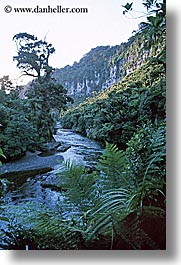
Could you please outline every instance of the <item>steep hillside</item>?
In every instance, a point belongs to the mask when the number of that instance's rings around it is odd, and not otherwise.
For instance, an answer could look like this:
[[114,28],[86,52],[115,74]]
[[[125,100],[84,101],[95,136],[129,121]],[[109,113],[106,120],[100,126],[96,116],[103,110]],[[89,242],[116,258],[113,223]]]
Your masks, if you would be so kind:
[[71,66],[67,66],[61,69],[56,69],[53,76],[58,82],[62,83],[65,88],[68,89],[68,93],[74,97],[91,95],[93,91],[98,92],[107,87],[117,82],[119,77],[117,76],[114,68],[109,65],[111,57],[118,51],[119,46],[109,47],[111,46],[101,46],[93,49],[82,58],[78,63],[76,62]]
[[124,149],[127,143],[138,130],[147,124],[151,124],[154,126],[164,121],[166,115],[165,110],[166,92],[165,85],[165,67],[164,62],[158,56],[157,58],[150,60],[138,69],[125,77],[115,85],[103,91],[94,98],[90,98],[77,107],[71,109],[62,116],[62,123],[64,128],[71,128],[75,131],[83,134],[93,139],[105,142],[106,141],[117,144]]
[[76,62],[71,66],[67,66],[63,68],[55,70],[53,77],[67,89],[69,94],[74,98],[81,97],[85,99],[87,96],[91,96],[95,94],[94,92],[99,92],[117,83],[125,76],[141,66],[150,57],[156,56],[160,52],[163,47],[163,41],[161,37],[156,46],[152,40],[147,41],[147,36],[138,32],[133,36],[129,39],[127,43],[123,43],[119,45],[111,47],[109,46],[103,46],[97,47],[93,49],[82,58],[78,63]]

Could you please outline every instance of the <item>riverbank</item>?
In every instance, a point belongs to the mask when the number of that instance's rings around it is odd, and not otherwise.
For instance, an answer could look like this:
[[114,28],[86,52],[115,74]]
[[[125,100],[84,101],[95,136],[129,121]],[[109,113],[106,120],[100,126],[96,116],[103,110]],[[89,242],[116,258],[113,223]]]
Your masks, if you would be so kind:
[[39,156],[40,152],[30,153],[29,151],[24,157],[19,160],[16,161],[3,164],[0,168],[0,174],[1,178],[7,178],[20,177],[24,175],[29,176],[31,176],[48,172],[54,169],[54,168],[59,162],[60,160],[61,162],[64,160],[62,155],[55,153],[54,155],[50,156],[44,156],[46,157]]

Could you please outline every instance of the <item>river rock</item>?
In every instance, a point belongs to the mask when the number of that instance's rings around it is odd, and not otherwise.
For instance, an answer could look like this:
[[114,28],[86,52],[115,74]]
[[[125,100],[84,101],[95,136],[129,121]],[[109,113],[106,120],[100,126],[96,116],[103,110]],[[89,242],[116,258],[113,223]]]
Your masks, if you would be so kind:
[[71,145],[65,144],[63,144],[57,148],[57,151],[60,152],[64,152],[71,148]]
[[64,160],[62,156],[60,155],[56,155],[44,157],[41,157],[36,154],[32,154],[24,157],[17,161],[3,164],[0,168],[0,177],[3,178],[15,177],[19,176],[20,177],[24,175],[29,176],[31,176],[48,172],[54,169],[54,168],[59,162]]
[[60,146],[61,146],[62,143],[60,142],[48,142],[50,143],[46,143],[45,146],[47,151],[50,151],[55,150]]

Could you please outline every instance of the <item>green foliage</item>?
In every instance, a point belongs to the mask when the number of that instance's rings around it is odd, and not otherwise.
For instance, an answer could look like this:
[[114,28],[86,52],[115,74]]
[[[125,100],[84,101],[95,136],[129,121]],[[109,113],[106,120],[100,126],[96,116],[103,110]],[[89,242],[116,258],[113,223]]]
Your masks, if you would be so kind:
[[[166,0],[159,1],[157,0],[145,0],[144,2],[143,0],[143,5],[146,9],[147,10],[147,14],[143,13],[142,15],[147,17],[147,22],[144,22],[140,23],[139,28],[139,32],[141,32],[143,36],[144,35],[146,40],[143,44],[144,48],[147,49],[151,49],[152,51],[156,49],[160,50],[160,46],[161,47],[163,48],[166,44]],[[130,13],[134,11],[134,7],[132,9],[133,3],[129,4],[128,2],[124,7],[124,9],[123,14]]]
[[[143,175],[145,171],[148,179],[149,178],[153,180],[158,178],[165,179],[166,172],[165,169],[166,159],[165,161],[166,155],[166,135],[165,124],[163,121],[158,127],[154,126],[149,123],[147,126],[145,123],[144,127],[138,130],[128,143],[128,147],[126,151],[127,156],[132,170],[137,177],[138,178]],[[150,166],[147,168],[148,164]],[[154,177],[152,176],[154,172]]]
[[86,169],[85,166],[76,164],[74,160],[72,162],[69,160],[65,162],[65,170],[60,174],[61,178],[61,183],[63,180],[63,189],[66,189],[67,200],[74,203],[74,204],[79,206],[80,207],[82,211],[87,211],[86,210],[88,206],[89,208],[93,201],[94,183],[95,185],[96,175],[94,174],[88,174]]
[[[83,165],[77,165],[73,162],[68,161],[61,167],[60,180],[60,190],[65,196],[64,205],[65,211],[69,211],[71,204],[75,212],[76,206],[79,214],[67,219],[61,215],[62,205],[59,212],[52,212],[42,205],[29,203],[30,204],[16,206],[15,223],[11,227],[11,231],[9,234],[5,232],[5,236],[9,235],[10,248],[17,249],[23,249],[27,243],[31,249],[95,249],[100,247],[104,249],[164,249],[164,234],[159,236],[163,238],[163,242],[159,243],[158,239],[155,235],[154,231],[148,231],[147,223],[152,217],[159,227],[165,225],[165,180],[163,176],[163,160],[165,156],[164,149],[164,135],[162,125],[157,131],[153,130],[150,139],[139,132],[133,136],[126,151],[119,150],[115,145],[107,143],[106,148],[97,166],[97,171],[89,174]],[[135,173],[135,166],[143,152],[145,157],[144,164],[140,163],[139,168]],[[9,216],[14,215],[14,209],[8,208]],[[24,224],[19,227],[17,225],[18,221]],[[139,150],[135,149],[139,141]],[[152,150],[149,152],[145,152],[145,144],[147,150]],[[30,226],[27,231],[26,225]]]
[[17,55],[13,58],[17,63],[17,67],[23,70],[23,74],[34,77],[36,78],[28,89],[15,88],[12,91],[12,85],[6,76],[0,79],[1,87],[0,95],[1,93],[0,107],[2,111],[0,115],[2,119],[2,126],[3,124],[2,134],[0,138],[2,142],[5,154],[8,159],[16,159],[24,155],[26,150],[34,150],[34,147],[40,148],[42,142],[52,141],[55,131],[54,129],[56,120],[59,115],[60,110],[66,110],[66,104],[73,100],[67,95],[67,91],[59,84],[56,84],[51,78],[51,74],[53,69],[49,64],[49,58],[55,51],[53,46],[45,41],[39,40],[33,35],[26,33],[18,33],[13,38],[17,47]]
[[[142,3],[143,5],[146,9],[147,10],[147,14],[145,15],[149,16],[151,14],[156,14],[156,16],[159,16],[157,15],[162,14],[162,16],[165,16],[166,10],[166,0],[161,0],[163,1],[157,0],[143,0]],[[133,2],[131,3],[127,3],[126,5],[122,6],[124,9],[123,14],[125,14],[129,12],[134,11],[134,7],[133,9],[134,4]],[[144,15],[146,14],[144,13],[143,13]]]
[[56,120],[61,110],[66,110],[66,106],[67,102],[72,102],[72,99],[67,95],[67,91],[59,84],[57,84],[51,80],[52,81],[40,83],[36,81],[32,82],[31,87],[26,93],[30,103],[31,109],[31,114],[34,114],[30,118],[33,124],[37,129],[40,137],[44,139],[44,141],[52,141],[55,131],[54,127],[55,127]]
[[132,10],[132,8],[133,2],[131,3],[127,3],[126,5],[122,6],[124,5],[121,6],[125,8],[125,10],[123,12],[123,14],[127,13],[127,12]]
[[33,35],[26,33],[19,33],[14,36],[13,39],[15,41],[17,48],[18,55],[13,57],[13,60],[17,61],[17,66],[18,68],[23,70],[23,74],[26,75],[36,77],[41,81],[41,76],[42,78],[45,74],[45,79],[49,80],[50,78],[50,73],[52,72],[53,68],[49,66],[49,56],[55,52],[54,46],[53,48],[52,44],[48,44],[45,40],[39,40]]
[[30,122],[22,115],[14,114],[16,115],[12,115],[12,116],[3,132],[4,133],[0,135],[0,140],[5,154],[8,159],[18,158],[22,156],[22,154],[25,154],[26,150],[31,150],[32,152],[35,148],[37,136],[36,130],[35,130]]
[[[11,207],[10,205],[2,207],[2,216],[0,219],[8,224],[6,229],[2,229],[2,231],[0,247],[4,249],[18,249],[25,250],[27,245],[30,250],[57,250],[80,249],[81,237],[80,233],[69,226],[69,221],[62,220],[61,213],[52,211],[39,203],[33,202],[28,202]],[[5,211],[9,218],[5,218],[3,215]]]
[[[65,199],[58,212],[54,212],[37,203],[36,207],[30,203],[16,206],[16,213],[14,218],[11,214],[11,207],[8,206],[8,216],[16,221],[10,227],[10,234],[5,231],[5,236],[11,238],[12,248],[17,244],[19,248],[24,248],[25,243],[37,249],[165,249],[165,218],[166,204],[165,200],[166,186],[166,91],[165,64],[166,60],[165,51],[165,6],[157,1],[143,1],[149,13],[156,5],[155,17],[149,16],[147,23],[141,26],[139,31],[126,44],[121,46],[116,56],[110,57],[110,64],[118,64],[122,60],[123,72],[131,69],[132,73],[126,76],[117,84],[74,107],[66,112],[62,113],[62,125],[66,128],[71,128],[75,131],[84,134],[93,139],[99,140],[105,143],[105,149],[94,172],[90,173],[83,165],[77,165],[73,162],[67,161],[61,169],[59,189]],[[53,128],[52,116],[48,114],[61,109],[65,110],[64,106],[68,99],[65,94],[59,102],[57,91],[64,94],[63,88],[54,84],[39,81],[34,83],[28,100],[19,101],[14,92],[7,96],[4,89],[8,82],[3,82],[1,92],[2,98],[0,102],[2,125],[1,138],[4,142],[2,147],[4,152],[10,147],[9,152],[14,148],[13,143],[9,139],[12,135],[17,134],[15,147],[25,144],[25,148],[21,152],[32,146],[35,140],[28,137],[28,131],[36,135],[36,128],[40,129],[38,133],[47,140],[53,131],[47,133],[48,128]],[[145,46],[149,49],[150,58],[148,57],[144,64],[136,70],[137,66],[134,62],[136,58],[144,55]],[[32,35],[25,35],[23,40],[30,39],[36,41]],[[127,12],[132,9],[132,3],[124,6]],[[63,214],[63,210],[73,215],[68,218]],[[80,77],[77,63],[76,68],[77,81]],[[70,67],[66,67],[67,73],[70,77]],[[17,113],[21,113],[21,119],[17,119]],[[82,63],[86,64],[86,58],[82,58]],[[54,109],[50,102],[55,100]],[[94,55],[91,60],[98,61]],[[6,135],[8,140],[7,148],[5,139]],[[15,128],[19,128],[19,132],[15,133]],[[24,224],[18,228],[17,223]],[[22,128],[26,128],[22,136]],[[95,74],[95,68],[90,74]],[[130,47],[124,50],[126,45]],[[31,110],[30,114],[26,110]],[[24,139],[23,144],[20,139]],[[107,58],[104,62],[107,64]]]
[[[87,125],[92,126],[93,133],[89,128],[88,132],[90,136],[96,136],[96,139],[120,143],[124,138],[125,147],[125,151],[119,150],[114,144],[106,143],[106,148],[99,162],[98,168],[100,175],[95,186],[97,196],[93,202],[94,207],[88,212],[88,220],[87,229],[84,233],[87,246],[91,246],[93,243],[99,245],[100,238],[104,237],[105,243],[113,250],[118,239],[121,243],[118,248],[139,249],[159,249],[156,233],[149,231],[146,225],[151,216],[154,216],[154,222],[158,222],[160,226],[165,227],[165,205],[166,145],[165,116],[166,105],[164,69],[158,63],[154,69],[151,61],[149,63],[125,78],[119,84],[107,91],[102,93],[95,98],[81,104],[79,108],[74,109],[65,114],[65,123],[72,112],[76,122],[73,127],[79,130],[79,115],[83,118],[84,132],[87,132]],[[148,82],[148,77],[154,78],[152,82]],[[164,243],[162,242],[161,248],[164,248]],[[139,82],[136,80],[139,75]],[[152,239],[154,233],[155,240]],[[119,137],[115,137],[118,133]]]
[[67,102],[73,100],[67,95],[67,91],[59,84],[55,84],[52,80],[48,82],[40,83],[38,81],[34,81],[26,93],[26,97],[20,98],[22,88],[18,87],[14,87],[8,77],[6,76],[0,79],[1,88],[0,91],[0,118],[1,122],[0,129],[0,138],[1,146],[8,161],[17,159],[23,156],[27,150],[32,151],[42,148],[42,142],[52,141],[55,130],[55,124],[61,110],[65,110]]
[[[159,121],[165,119],[166,113],[166,95],[165,72],[163,65],[158,62],[156,63],[151,61],[124,78],[116,85],[98,94],[95,98],[91,98],[78,106],[80,107],[73,108],[67,111],[62,117],[62,125],[66,128],[71,128],[75,131],[86,135],[90,138],[101,141],[118,144],[119,148],[126,149],[128,142],[137,130],[137,128],[141,128],[147,121],[151,121],[154,124],[159,123]],[[139,83],[137,80],[137,76],[139,76]]]
[[[7,94],[8,84],[9,82],[6,77],[2,78],[0,94],[3,96],[0,99],[0,117],[1,121],[0,134],[1,149],[2,148],[7,160],[13,160],[18,158],[25,154],[26,150],[34,151],[38,144],[38,136],[36,127],[33,124],[30,119],[31,115],[31,111],[29,103],[26,99],[20,99],[18,92],[13,86]],[[2,159],[5,160],[5,158]]]
[[[0,147],[0,157],[6,158],[4,154],[3,153],[2,149]],[[0,165],[1,167],[2,163],[0,160]]]
[[103,186],[104,184],[104,189],[108,190],[107,189],[119,187],[125,182],[123,181],[128,181],[123,177],[126,173],[126,166],[125,168],[126,162],[126,158],[124,152],[118,149],[115,145],[107,143],[106,144],[106,149],[105,149],[99,162],[98,168],[103,174],[101,177],[101,182]]
[[[107,155],[103,154],[102,161],[109,181],[112,182],[112,173],[116,174],[120,179],[118,188],[118,182],[116,182],[117,188],[115,186],[113,189],[105,190],[102,195],[97,201],[94,208],[89,213],[88,217],[90,221],[87,231],[88,235],[87,240],[90,241],[98,239],[101,234],[109,236],[110,238],[118,236],[132,248],[130,249],[143,249],[147,243],[148,249],[155,249],[159,248],[147,233],[146,234],[141,225],[145,220],[145,215],[149,210],[149,214],[155,216],[159,223],[159,218],[164,219],[165,217],[165,192],[164,188],[165,182],[163,176],[163,164],[159,166],[159,162],[162,161],[165,156],[164,152],[160,156],[160,152],[165,146],[162,134],[162,130],[160,128],[159,132],[156,132],[153,137],[152,144],[149,144],[145,138],[144,144],[151,148],[154,144],[154,153],[150,156],[145,151],[144,157],[146,153],[145,165],[141,164],[138,167],[142,170],[136,175],[134,171],[139,158],[139,151],[132,148],[134,145],[139,146],[134,140],[134,137],[130,143],[129,146],[124,155],[129,154],[131,148],[135,158],[130,162],[129,158],[128,160],[122,159],[123,155],[115,146],[108,145],[106,151]],[[118,170],[115,167],[115,162],[113,158],[111,161],[110,156],[120,158],[117,163],[121,162],[123,167]],[[141,144],[140,148],[143,152],[145,147]],[[110,245],[113,245],[112,239],[110,239]],[[105,166],[107,161],[107,169]]]

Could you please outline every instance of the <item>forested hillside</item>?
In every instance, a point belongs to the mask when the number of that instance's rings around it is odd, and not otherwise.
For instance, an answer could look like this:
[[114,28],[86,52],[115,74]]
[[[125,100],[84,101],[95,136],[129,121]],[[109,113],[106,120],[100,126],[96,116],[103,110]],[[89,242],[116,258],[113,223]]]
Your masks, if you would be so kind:
[[128,75],[117,84],[105,90],[95,97],[89,99],[78,106],[67,111],[62,117],[62,123],[64,128],[70,128],[91,138],[96,140],[112,142],[117,144],[124,149],[126,148],[126,144],[138,130],[147,124],[151,124],[155,126],[165,121],[166,96],[165,93],[165,73],[164,62],[160,62],[156,58],[154,61],[150,60],[139,69]]
[[[135,66],[133,58],[127,61],[133,67],[132,71],[123,78],[116,84],[99,93],[98,95],[83,102],[78,106],[73,108],[62,114],[61,122],[64,128],[68,128],[80,133],[92,139],[100,141],[106,145],[106,150],[100,162],[99,168],[103,171],[103,178],[107,176],[111,184],[107,189],[97,209],[92,211],[95,224],[92,225],[91,229],[97,236],[103,231],[106,236],[105,228],[112,223],[114,232],[117,237],[128,243],[129,247],[138,249],[140,244],[140,249],[149,248],[158,248],[153,245],[157,242],[163,249],[165,242],[165,203],[166,159],[166,61],[165,28],[165,10],[163,5],[161,11],[154,17],[148,17],[148,24],[142,24],[142,30],[137,34],[137,38],[143,39],[147,39],[147,43],[152,43],[152,51],[155,51],[154,55],[148,57],[140,67]],[[148,229],[151,220],[157,223],[157,231],[153,228]],[[143,45],[138,50],[139,55],[142,51]],[[157,232],[162,228],[162,235]],[[131,52],[136,53],[135,48]],[[155,238],[152,242],[149,240]],[[149,246],[146,246],[146,240]],[[150,216],[154,216],[153,220]]]
[[72,66],[67,66],[60,69],[56,69],[52,76],[57,82],[62,84],[68,91],[71,96],[77,100],[77,98],[82,98],[82,100],[88,97],[95,95],[95,92],[100,92],[113,85],[117,83],[125,76],[138,68],[144,64],[149,58],[158,56],[163,49],[164,43],[164,35],[160,34],[155,43],[155,38],[149,37],[149,33],[145,28],[144,30],[144,25],[140,25],[140,29],[131,36],[127,42],[113,47],[107,46],[97,47],[93,49],[85,55],[79,62],[75,62]]
[[[114,47],[106,46],[94,48],[77,63],[72,66],[54,70],[49,64],[49,56],[55,52],[54,46],[44,40],[39,40],[33,35],[26,33],[16,34],[13,39],[18,49],[14,59],[19,69],[34,79],[29,88],[14,86],[8,76],[0,78],[0,158],[1,162],[0,179],[0,226],[1,234],[0,249],[95,250],[166,250],[166,1],[144,0],[143,4],[147,12],[147,21],[140,24],[138,31],[133,33],[128,42]],[[123,15],[132,12],[133,3],[127,3],[123,8]],[[39,162],[43,163],[44,174],[36,170]]]

